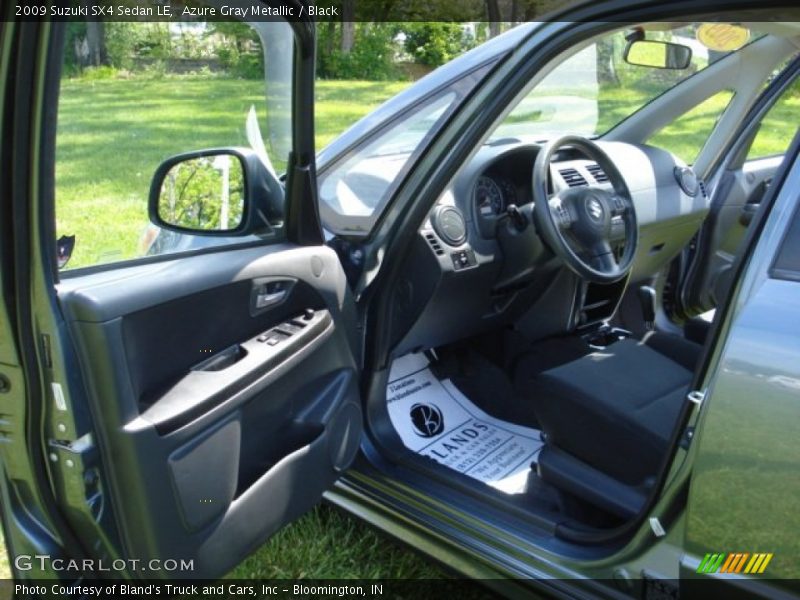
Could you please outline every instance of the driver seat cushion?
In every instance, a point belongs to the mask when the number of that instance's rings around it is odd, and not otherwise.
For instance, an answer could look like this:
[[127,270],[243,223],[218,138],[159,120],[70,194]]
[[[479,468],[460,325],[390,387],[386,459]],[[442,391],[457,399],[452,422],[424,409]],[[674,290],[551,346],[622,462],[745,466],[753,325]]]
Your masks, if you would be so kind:
[[[625,483],[636,485],[655,475],[666,452],[670,438],[692,379],[691,361],[699,357],[700,347],[679,337],[658,334],[649,336],[642,341],[631,339],[622,340],[601,351],[596,351],[576,360],[538,374],[530,380],[530,393],[536,397],[536,415],[547,437],[547,441],[597,469]],[[670,357],[680,357],[682,365]],[[675,339],[657,340],[662,337]]]

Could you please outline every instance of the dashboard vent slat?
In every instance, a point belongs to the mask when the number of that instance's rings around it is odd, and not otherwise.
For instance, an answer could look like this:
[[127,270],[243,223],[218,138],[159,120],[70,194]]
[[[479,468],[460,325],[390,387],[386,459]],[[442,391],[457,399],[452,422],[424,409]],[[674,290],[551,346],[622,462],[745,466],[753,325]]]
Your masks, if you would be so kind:
[[587,186],[588,184],[586,180],[576,169],[571,168],[559,169],[559,173],[569,187],[578,187]]
[[429,244],[432,249],[437,256],[442,256],[445,252],[435,235],[431,233],[426,233],[425,237]]
[[608,177],[599,164],[594,163],[594,164],[587,165],[586,169],[590,173],[597,183],[605,183],[609,181]]

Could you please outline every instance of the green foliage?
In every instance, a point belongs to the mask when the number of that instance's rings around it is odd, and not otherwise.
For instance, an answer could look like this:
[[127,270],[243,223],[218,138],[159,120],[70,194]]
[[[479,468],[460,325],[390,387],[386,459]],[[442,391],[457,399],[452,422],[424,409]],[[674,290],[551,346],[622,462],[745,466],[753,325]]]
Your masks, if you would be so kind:
[[139,57],[144,57],[163,60],[175,57],[169,27],[169,23],[163,22],[153,22],[151,23],[128,23],[130,27],[122,30],[131,38],[129,41],[132,45],[132,51]]
[[[177,164],[170,169],[164,180],[159,199],[159,211],[165,221],[191,230],[207,230],[234,229],[241,223],[244,203],[244,186],[243,171],[238,159],[229,155],[193,158]],[[223,175],[227,171],[227,182]]]
[[244,23],[231,21],[232,22],[214,22],[211,26],[207,38],[214,36],[221,37],[223,41],[216,49],[216,56],[230,74],[247,79],[262,79],[264,75],[264,58],[261,43],[255,30]]
[[106,36],[106,45],[109,61],[111,65],[119,69],[131,69],[134,65],[134,55],[137,49],[137,43],[140,37],[140,28],[136,23],[122,22],[110,22],[105,24]]
[[87,81],[95,81],[113,79],[118,76],[118,70],[114,67],[102,65],[104,66],[90,67],[85,68],[80,74],[80,78]]
[[475,45],[475,39],[467,34],[461,24],[457,23],[433,22],[405,23],[401,29],[405,35],[404,45],[406,52],[413,57],[416,62],[433,67],[442,65]]
[[331,28],[324,23],[317,26],[318,42],[317,76],[324,79],[359,79],[375,81],[397,80],[402,77],[395,63],[395,56],[398,48],[394,40],[397,30],[395,25],[388,23],[355,23],[355,42],[351,51],[347,53],[341,52],[341,31],[339,27]]

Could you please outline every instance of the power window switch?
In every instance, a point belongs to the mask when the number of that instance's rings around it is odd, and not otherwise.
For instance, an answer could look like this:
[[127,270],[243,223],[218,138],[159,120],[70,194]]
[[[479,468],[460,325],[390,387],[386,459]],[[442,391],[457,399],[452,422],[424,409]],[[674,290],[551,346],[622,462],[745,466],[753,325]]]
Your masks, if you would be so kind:
[[303,327],[296,325],[291,322],[287,322],[280,325],[277,331],[278,331],[287,335],[291,335],[302,331],[304,326]]

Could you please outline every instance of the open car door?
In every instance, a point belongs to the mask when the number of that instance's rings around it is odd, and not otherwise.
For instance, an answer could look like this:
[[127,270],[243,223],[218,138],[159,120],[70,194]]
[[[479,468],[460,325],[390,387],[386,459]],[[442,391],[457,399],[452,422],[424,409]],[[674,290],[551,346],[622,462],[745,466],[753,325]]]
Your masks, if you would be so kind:
[[[293,60],[291,149],[283,183],[259,162],[258,153],[237,149],[198,152],[168,163],[154,181],[150,209],[154,221],[180,232],[194,227],[186,222],[171,223],[159,213],[167,178],[181,165],[210,166],[209,157],[226,156],[243,175],[241,224],[226,234],[247,241],[76,272],[59,280],[53,231],[54,117],[65,24],[4,20],[1,70],[2,134],[2,333],[2,509],[10,556],[48,555],[51,562],[11,561],[18,579],[53,575],[48,566],[56,558],[94,558],[87,572],[61,571],[57,576],[203,577],[221,577],[280,528],[313,507],[357,454],[362,431],[355,307],[336,253],[324,245],[317,212],[313,127],[314,29],[298,2],[281,0],[282,11],[289,5],[296,20],[257,27],[269,61]],[[267,38],[279,25],[291,30],[289,46]],[[100,564],[116,566],[109,572],[95,572]],[[286,210],[268,213],[278,203]]]
[[734,272],[733,267],[737,258],[743,250],[743,242],[750,226],[794,136],[795,130],[784,123],[791,122],[791,103],[797,92],[799,83],[800,59],[795,56],[770,82],[755,105],[743,121],[725,158],[712,197],[710,211],[691,251],[685,276],[678,287],[677,308],[682,315],[690,317],[716,308],[728,294]]

